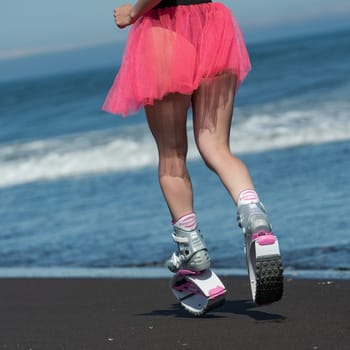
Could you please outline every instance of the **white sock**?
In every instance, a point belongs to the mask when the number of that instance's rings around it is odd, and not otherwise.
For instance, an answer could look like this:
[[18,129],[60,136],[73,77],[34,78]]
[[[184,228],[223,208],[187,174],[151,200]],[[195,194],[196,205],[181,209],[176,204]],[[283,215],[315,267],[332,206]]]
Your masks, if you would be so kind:
[[174,224],[173,222],[174,227],[176,227],[186,231],[191,231],[195,229],[197,225],[196,217],[195,213],[191,213],[180,217]]
[[260,202],[260,200],[258,194],[253,190],[245,190],[240,193],[237,205],[240,206],[240,205],[244,205],[252,203],[256,203]]

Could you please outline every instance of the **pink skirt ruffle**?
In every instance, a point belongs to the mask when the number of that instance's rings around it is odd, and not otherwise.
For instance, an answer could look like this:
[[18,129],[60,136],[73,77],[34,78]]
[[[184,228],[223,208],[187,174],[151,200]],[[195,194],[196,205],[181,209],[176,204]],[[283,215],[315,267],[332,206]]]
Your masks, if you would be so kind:
[[121,66],[118,73],[102,107],[104,111],[125,116],[136,112],[145,105],[153,104],[154,100],[161,100],[166,94],[173,93],[192,94],[199,86],[203,79],[213,77],[224,72],[233,72],[236,76],[236,90],[247,74],[251,67],[244,40],[238,23],[229,9],[220,3],[205,3],[198,5],[190,5],[153,9],[137,21],[130,30]]

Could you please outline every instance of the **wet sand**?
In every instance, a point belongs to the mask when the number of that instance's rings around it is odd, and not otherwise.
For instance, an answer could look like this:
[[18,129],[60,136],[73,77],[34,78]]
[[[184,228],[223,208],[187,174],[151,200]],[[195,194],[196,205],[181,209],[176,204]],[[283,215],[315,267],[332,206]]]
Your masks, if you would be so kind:
[[201,318],[194,318],[181,309],[176,302],[168,286],[168,279],[79,279],[75,278],[35,279],[31,278],[23,279],[14,278],[0,279],[0,349],[52,350],[61,349],[81,350],[128,349],[240,349],[248,350],[273,349],[328,349],[332,350],[349,348],[350,340],[350,280],[286,280],[284,298],[280,302],[262,307],[255,306],[249,299],[249,290],[246,278],[236,277],[223,278],[228,291],[226,304]]

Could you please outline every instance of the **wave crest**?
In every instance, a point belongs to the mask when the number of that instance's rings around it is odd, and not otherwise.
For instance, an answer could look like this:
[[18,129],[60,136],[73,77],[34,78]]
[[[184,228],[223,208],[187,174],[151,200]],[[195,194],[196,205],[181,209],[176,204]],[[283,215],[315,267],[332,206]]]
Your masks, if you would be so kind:
[[[119,133],[109,130],[91,132],[43,140],[0,145],[0,187],[6,187],[44,180],[55,180],[61,178],[115,172],[127,171],[157,165],[157,154],[153,139],[150,135],[147,126],[138,124],[132,127],[125,127],[120,129]],[[292,110],[281,112],[262,111],[258,114],[245,115],[238,110],[237,117],[231,132],[231,145],[234,152],[239,153],[251,153],[297,146],[308,144],[317,144],[350,139],[350,119],[347,114],[350,104],[338,105],[336,114],[329,108],[312,109],[304,111]],[[189,139],[189,159],[198,159],[199,155],[194,145],[193,137]],[[189,135],[192,134],[192,124],[188,123]]]

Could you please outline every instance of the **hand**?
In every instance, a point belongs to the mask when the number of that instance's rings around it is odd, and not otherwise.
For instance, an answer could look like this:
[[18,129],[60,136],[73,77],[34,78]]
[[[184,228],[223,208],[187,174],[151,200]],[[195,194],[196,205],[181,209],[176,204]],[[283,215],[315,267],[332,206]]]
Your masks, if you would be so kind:
[[121,6],[114,9],[114,20],[116,24],[119,28],[124,28],[129,25],[133,24],[133,20],[131,16],[131,10],[133,6],[130,4],[126,4]]

